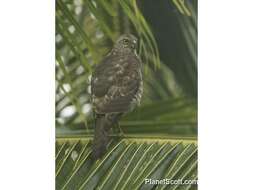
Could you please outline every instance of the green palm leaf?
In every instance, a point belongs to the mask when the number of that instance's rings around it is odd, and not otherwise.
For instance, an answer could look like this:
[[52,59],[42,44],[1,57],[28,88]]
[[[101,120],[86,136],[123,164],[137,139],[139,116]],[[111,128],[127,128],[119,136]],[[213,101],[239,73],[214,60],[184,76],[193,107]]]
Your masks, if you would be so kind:
[[169,139],[159,140],[142,138],[134,139],[123,139],[111,145],[107,153],[102,159],[95,162],[91,159],[90,148],[91,144],[89,139],[81,138],[59,138],[56,143],[56,153],[57,157],[56,162],[56,189],[120,189],[162,189],[166,187],[170,189],[185,188],[194,188],[194,185],[175,185],[171,186],[159,185],[145,185],[145,179],[161,179],[165,178],[172,179],[179,179],[180,177],[188,180],[196,178],[197,172],[197,167],[196,163],[197,159],[197,153],[196,140]]

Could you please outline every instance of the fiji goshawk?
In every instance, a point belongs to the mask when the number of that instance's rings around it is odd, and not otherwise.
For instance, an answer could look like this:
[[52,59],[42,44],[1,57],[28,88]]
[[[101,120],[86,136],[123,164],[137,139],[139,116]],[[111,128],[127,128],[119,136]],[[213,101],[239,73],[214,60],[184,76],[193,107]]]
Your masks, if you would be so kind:
[[110,53],[97,65],[92,75],[91,82],[91,89],[92,101],[95,114],[95,131],[93,143],[93,158],[96,159],[100,158],[105,153],[109,138],[108,133],[111,127],[115,125],[123,114],[134,109],[140,102],[143,90],[142,71],[142,63],[136,53],[137,44],[137,40],[132,34],[124,34],[119,37]]

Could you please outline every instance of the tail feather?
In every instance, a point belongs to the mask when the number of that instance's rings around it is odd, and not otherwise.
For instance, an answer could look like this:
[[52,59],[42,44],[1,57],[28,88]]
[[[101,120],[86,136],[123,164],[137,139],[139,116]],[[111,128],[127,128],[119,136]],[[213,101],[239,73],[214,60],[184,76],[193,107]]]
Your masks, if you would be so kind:
[[105,130],[104,124],[105,126],[105,119],[107,119],[104,116],[96,118],[95,126],[95,130],[93,144],[93,158],[96,159],[101,158],[105,151],[109,140],[108,136],[108,132],[109,131]]
[[100,158],[104,155],[105,151],[110,139],[109,138],[108,134],[111,127],[118,121],[119,117],[122,114],[112,114],[110,115],[98,115],[95,122],[95,132],[93,142],[93,158],[96,160]]

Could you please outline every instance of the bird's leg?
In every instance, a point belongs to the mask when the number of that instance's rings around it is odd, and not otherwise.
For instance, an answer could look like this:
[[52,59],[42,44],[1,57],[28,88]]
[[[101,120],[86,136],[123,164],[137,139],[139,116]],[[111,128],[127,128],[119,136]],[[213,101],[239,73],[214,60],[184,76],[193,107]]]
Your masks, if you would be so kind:
[[119,130],[120,131],[116,130],[118,131],[113,130],[116,128],[112,127],[112,131],[117,134],[118,132],[119,134],[119,136],[123,137],[124,135],[124,133],[119,124],[119,120],[122,114],[122,113],[118,114],[113,114],[107,115],[107,121],[108,119],[111,123],[111,125],[112,123],[115,127],[116,125]]

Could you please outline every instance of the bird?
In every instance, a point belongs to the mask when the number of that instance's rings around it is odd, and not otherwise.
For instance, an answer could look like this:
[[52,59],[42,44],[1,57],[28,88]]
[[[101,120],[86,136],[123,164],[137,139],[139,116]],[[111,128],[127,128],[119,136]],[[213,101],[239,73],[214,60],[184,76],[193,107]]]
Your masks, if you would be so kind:
[[105,154],[109,140],[109,132],[112,127],[117,124],[122,116],[126,113],[133,111],[140,103],[143,92],[142,65],[141,59],[137,54],[137,38],[131,34],[122,34],[116,41],[111,51],[104,57],[100,63],[96,65],[91,77],[91,96],[95,119],[93,144],[92,151],[92,155],[95,160],[100,159]]

